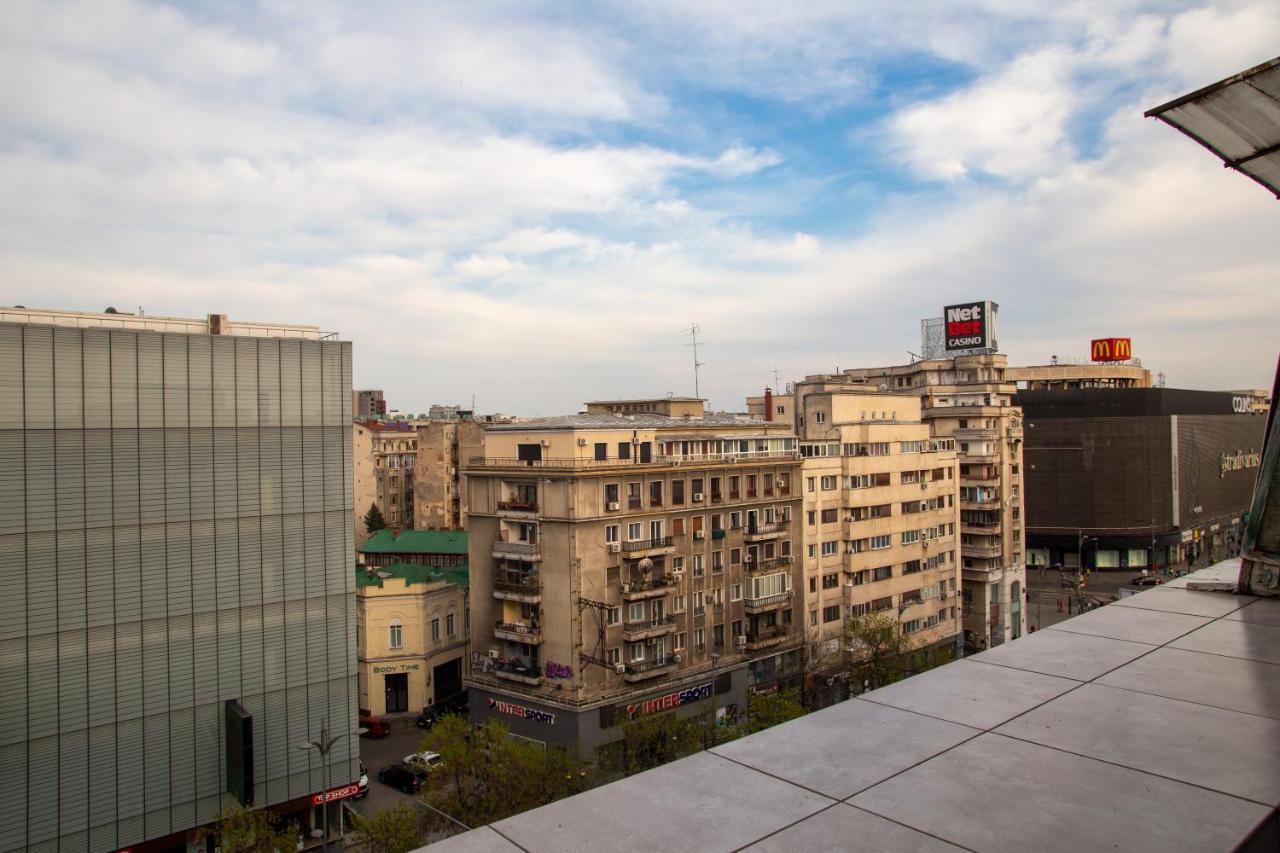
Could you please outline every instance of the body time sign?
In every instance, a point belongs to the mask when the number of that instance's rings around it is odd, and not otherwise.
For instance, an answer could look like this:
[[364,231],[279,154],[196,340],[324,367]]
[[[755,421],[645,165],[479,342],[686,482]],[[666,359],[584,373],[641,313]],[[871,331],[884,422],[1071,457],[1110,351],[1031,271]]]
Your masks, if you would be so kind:
[[998,306],[989,300],[945,306],[944,311],[944,349],[948,352],[972,350],[994,350],[998,348],[996,337],[996,321]]

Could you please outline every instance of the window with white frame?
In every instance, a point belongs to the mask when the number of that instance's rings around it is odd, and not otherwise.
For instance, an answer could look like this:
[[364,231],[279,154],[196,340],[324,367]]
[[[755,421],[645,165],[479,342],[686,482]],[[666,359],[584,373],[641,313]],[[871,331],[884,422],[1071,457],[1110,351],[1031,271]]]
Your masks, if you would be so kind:
[[907,530],[902,532],[901,537],[902,544],[911,544],[920,541],[920,530]]
[[605,526],[605,543],[618,543],[620,531],[618,524],[611,524]]
[[870,547],[871,550],[887,549],[891,546],[891,534],[884,534],[875,536],[869,537]]
[[389,634],[389,648],[394,649],[399,649],[403,648],[403,627],[400,619],[393,619],[388,626]]
[[680,613],[685,611],[686,607],[686,596],[682,594],[673,596],[672,602],[672,613]]
[[730,587],[730,601],[739,601],[742,597],[742,588],[741,584],[732,584]]
[[821,543],[821,552],[822,556],[832,556],[838,554],[839,542],[837,541],[829,541]]
[[621,607],[610,607],[608,611],[607,622],[608,626],[614,626],[620,624],[621,620]]
[[621,650],[616,647],[607,649],[606,654],[606,659],[610,666],[615,665],[621,662]]
[[441,626],[439,617],[434,617],[431,621],[431,633],[433,642],[439,642],[441,638]]
[[627,535],[628,541],[638,541],[642,539],[643,535],[643,524],[639,522],[632,522],[627,525],[628,532]]

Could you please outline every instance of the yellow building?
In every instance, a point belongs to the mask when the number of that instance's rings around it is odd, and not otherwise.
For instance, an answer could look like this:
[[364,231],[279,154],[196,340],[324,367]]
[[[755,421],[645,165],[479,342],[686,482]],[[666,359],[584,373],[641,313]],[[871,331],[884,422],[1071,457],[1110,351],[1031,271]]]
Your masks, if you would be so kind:
[[362,545],[369,536],[364,519],[371,506],[377,505],[389,530],[398,531],[414,527],[414,474],[418,444],[418,434],[407,422],[368,421],[354,423],[352,431],[353,507],[356,546]]
[[[472,609],[475,631],[469,681],[473,718],[498,718],[520,736],[572,747],[585,757],[620,737],[622,723],[651,712],[705,713],[711,701],[721,710],[744,705],[747,688],[766,688],[802,672],[803,639],[797,588],[801,581],[797,442],[791,427],[703,414],[668,417],[641,409],[635,414],[587,414],[488,427],[483,457],[471,460],[467,470]],[[621,405],[648,406],[646,400]]]
[[381,566],[356,567],[357,606],[356,621],[360,711],[377,715],[414,714],[463,690],[463,675],[468,629],[467,606],[468,573],[466,564],[444,567],[402,563]]

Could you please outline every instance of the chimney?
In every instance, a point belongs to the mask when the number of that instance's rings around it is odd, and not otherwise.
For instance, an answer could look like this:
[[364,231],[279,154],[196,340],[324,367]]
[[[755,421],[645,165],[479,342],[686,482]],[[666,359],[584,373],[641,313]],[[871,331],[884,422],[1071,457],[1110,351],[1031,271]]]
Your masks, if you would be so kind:
[[773,421],[773,398],[772,389],[767,385],[764,392],[764,421]]

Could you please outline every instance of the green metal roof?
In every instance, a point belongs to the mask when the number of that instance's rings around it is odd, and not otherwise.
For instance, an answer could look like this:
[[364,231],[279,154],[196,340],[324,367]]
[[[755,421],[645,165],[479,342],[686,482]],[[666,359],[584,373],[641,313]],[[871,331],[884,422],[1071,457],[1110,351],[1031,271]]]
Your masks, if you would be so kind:
[[431,530],[404,530],[397,536],[387,529],[378,531],[369,538],[360,550],[365,553],[414,554],[444,554],[467,555],[468,551],[467,531]]
[[357,566],[355,572],[357,587],[382,586],[385,579],[401,579],[407,584],[445,582],[466,588],[469,583],[469,568],[467,562],[456,566],[440,567],[403,563],[395,563],[389,566],[377,568],[372,576],[365,568]]

